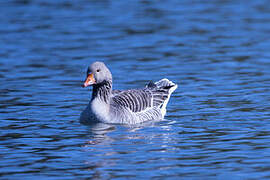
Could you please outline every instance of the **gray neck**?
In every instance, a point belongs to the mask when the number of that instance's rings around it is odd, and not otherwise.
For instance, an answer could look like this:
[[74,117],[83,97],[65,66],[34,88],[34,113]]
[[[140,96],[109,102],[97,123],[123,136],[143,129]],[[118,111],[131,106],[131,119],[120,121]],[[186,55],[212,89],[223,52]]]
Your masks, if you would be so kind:
[[112,90],[112,82],[110,81],[103,81],[103,82],[98,84],[94,84],[93,87],[92,100],[96,98],[98,98],[106,103],[109,103],[110,99],[110,97]]

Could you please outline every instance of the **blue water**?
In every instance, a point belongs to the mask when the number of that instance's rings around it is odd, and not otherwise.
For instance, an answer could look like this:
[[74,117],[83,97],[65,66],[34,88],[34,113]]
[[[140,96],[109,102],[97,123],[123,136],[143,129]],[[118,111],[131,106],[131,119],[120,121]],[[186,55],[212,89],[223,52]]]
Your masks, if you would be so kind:
[[[270,179],[270,173],[270,110],[270,35],[270,7],[267,0],[255,1],[232,0],[226,1],[219,0],[207,1],[173,0],[162,1],[150,0],[117,1],[107,0],[92,1],[14,0],[0,1],[0,163],[0,179],[172,179]],[[165,77],[177,83],[179,88],[174,92],[168,105],[166,119],[161,122],[129,126],[98,124],[89,126],[79,123],[79,115],[89,102],[91,91],[80,86],[85,77],[85,71],[90,63],[97,60],[104,61],[112,71],[115,89],[141,88],[150,80],[156,81]]]

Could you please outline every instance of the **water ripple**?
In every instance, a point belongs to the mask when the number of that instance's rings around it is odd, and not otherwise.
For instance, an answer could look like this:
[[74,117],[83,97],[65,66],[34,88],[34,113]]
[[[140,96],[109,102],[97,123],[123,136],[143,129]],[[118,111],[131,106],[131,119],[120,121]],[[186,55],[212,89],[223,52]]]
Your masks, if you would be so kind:
[[[2,43],[0,54],[0,141],[1,154],[0,177],[4,179],[20,179],[22,176],[27,179],[58,179],[117,179],[177,179],[181,177],[185,179],[229,179],[266,179],[270,178],[269,169],[270,150],[268,146],[270,137],[269,130],[269,67],[269,36],[270,28],[266,24],[270,21],[268,1],[215,1],[203,2],[170,0],[157,2],[152,0],[134,1],[81,1],[77,3],[69,1],[19,0],[9,0],[0,3],[0,32]],[[105,61],[112,71],[114,79],[114,89],[142,88],[151,80],[155,81],[165,77],[177,83],[179,87],[173,95],[168,106],[166,119],[160,122],[151,122],[134,126],[126,126],[102,124],[79,124],[79,115],[89,101],[91,90],[79,87],[85,76],[86,67],[95,60]]]

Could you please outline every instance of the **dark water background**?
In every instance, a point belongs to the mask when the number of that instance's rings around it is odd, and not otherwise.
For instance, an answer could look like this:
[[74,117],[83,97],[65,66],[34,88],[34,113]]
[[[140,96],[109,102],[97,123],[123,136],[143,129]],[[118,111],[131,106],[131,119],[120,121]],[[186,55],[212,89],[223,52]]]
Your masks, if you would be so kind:
[[[131,179],[270,179],[270,104],[270,8],[269,1],[219,0],[208,1],[186,0],[128,0],[124,1],[102,0],[83,1],[49,0],[6,0],[0,2],[0,179]],[[85,77],[86,66],[96,60],[103,60],[112,71],[114,79],[114,89],[141,88],[150,80],[158,80],[165,77],[180,85],[169,102],[166,119],[162,122],[132,127],[100,124],[93,126],[86,126],[79,123],[79,115],[88,103],[91,91],[80,87],[82,81]]]

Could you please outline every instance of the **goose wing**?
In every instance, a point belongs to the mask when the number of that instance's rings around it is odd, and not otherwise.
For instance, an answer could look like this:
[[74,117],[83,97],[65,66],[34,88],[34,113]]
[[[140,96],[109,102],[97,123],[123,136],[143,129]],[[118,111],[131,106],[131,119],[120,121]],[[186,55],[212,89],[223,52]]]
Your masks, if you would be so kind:
[[115,105],[127,108],[131,110],[133,112],[141,112],[145,110],[145,109],[154,108],[160,108],[165,109],[168,101],[172,92],[177,88],[177,85],[173,83],[167,79],[163,79],[159,81],[154,83],[152,81],[143,89],[138,89],[128,90],[124,91],[114,90],[112,94],[112,100]]
[[115,91],[115,93],[113,93],[112,100],[115,105],[121,106],[129,109],[133,112],[140,112],[144,110],[153,106],[153,97],[151,91],[150,91],[146,89],[135,89],[133,90],[119,91]]

